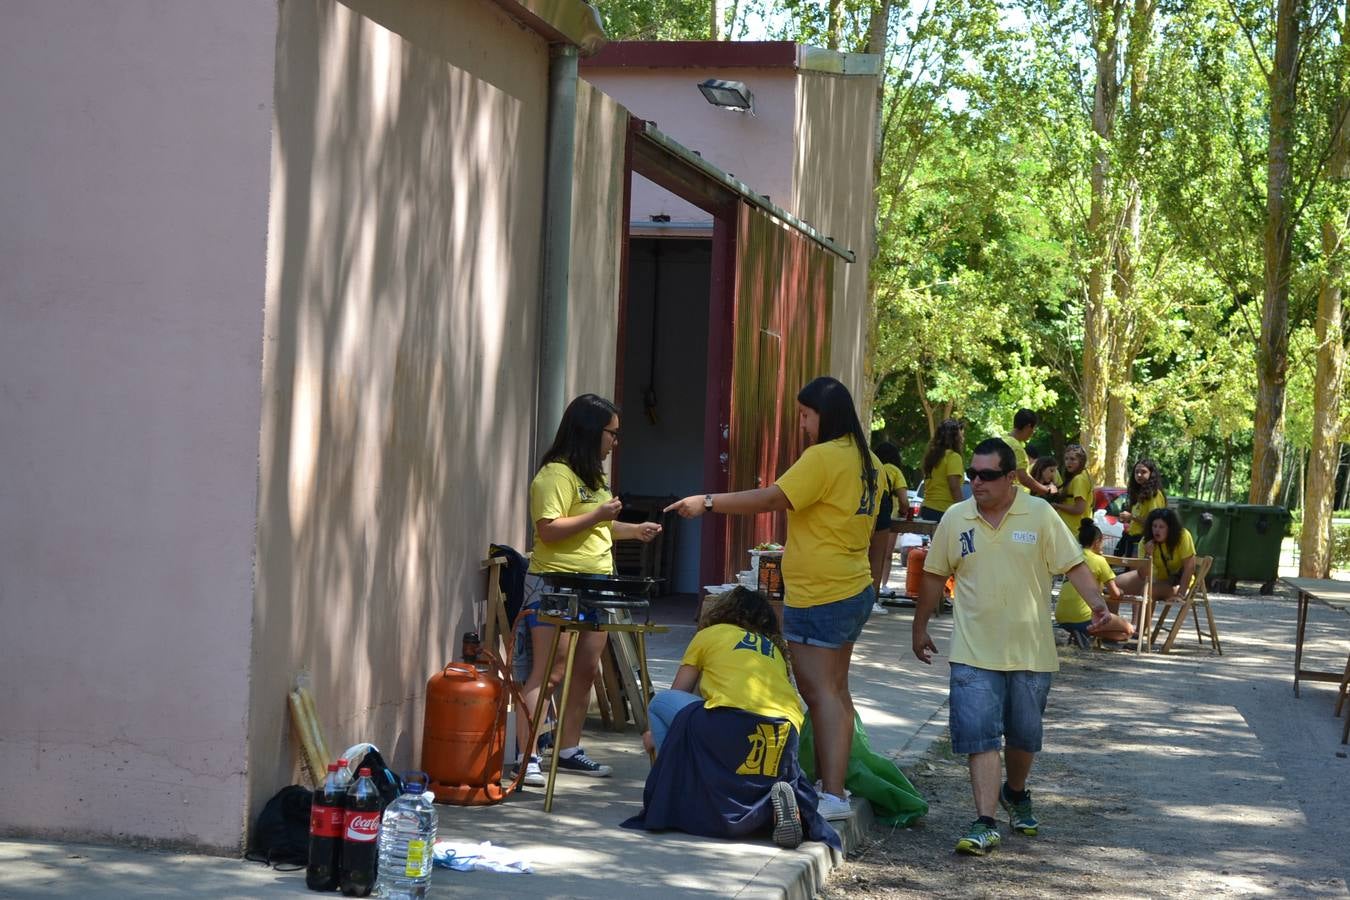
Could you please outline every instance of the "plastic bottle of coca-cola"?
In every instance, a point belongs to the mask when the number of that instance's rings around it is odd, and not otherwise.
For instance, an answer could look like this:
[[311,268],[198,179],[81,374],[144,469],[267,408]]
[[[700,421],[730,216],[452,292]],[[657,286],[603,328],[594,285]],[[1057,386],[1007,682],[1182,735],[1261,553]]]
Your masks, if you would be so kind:
[[330,764],[324,783],[313,796],[306,884],[312,891],[335,891],[339,885],[339,869],[344,827],[344,811],[349,778],[346,759],[339,759],[336,763]]
[[368,768],[361,768],[346,794],[342,855],[339,868],[341,892],[346,896],[361,897],[369,896],[375,881],[381,813],[381,798]]

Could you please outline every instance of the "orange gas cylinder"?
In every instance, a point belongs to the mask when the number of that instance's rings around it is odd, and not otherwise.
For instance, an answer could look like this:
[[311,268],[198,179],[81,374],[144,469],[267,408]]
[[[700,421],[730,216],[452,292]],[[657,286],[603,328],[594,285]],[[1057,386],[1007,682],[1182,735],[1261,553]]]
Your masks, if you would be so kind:
[[450,663],[428,681],[421,766],[430,777],[430,786],[438,801],[462,805],[484,805],[498,802],[504,797],[501,782],[505,742],[506,705],[503,701],[504,685],[496,673],[480,670],[470,663]]
[[906,594],[911,597],[917,597],[922,583],[924,562],[928,552],[928,548],[926,544],[924,546],[911,548],[908,553],[906,565]]

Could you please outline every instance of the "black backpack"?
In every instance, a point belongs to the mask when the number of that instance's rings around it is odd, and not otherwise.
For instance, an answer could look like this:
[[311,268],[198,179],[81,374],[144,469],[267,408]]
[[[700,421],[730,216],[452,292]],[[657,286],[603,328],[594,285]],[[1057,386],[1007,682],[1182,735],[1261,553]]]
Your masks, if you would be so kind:
[[268,801],[259,815],[251,837],[251,846],[245,854],[246,859],[265,863],[285,872],[307,867],[310,818],[313,793],[300,785],[292,785],[282,789]]

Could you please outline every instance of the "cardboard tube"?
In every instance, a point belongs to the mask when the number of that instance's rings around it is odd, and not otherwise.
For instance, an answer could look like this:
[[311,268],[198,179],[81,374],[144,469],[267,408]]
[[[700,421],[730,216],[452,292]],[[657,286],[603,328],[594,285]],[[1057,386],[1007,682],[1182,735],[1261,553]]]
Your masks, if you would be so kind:
[[316,788],[321,785],[326,774],[326,766],[313,743],[313,739],[307,726],[303,700],[298,691],[293,691],[288,694],[288,698],[293,725],[301,743],[303,760],[309,770],[312,784]]
[[328,763],[336,761],[330,753],[317,716],[314,700],[311,691],[306,687],[300,687],[298,690],[306,713],[312,741],[324,763],[325,770]]

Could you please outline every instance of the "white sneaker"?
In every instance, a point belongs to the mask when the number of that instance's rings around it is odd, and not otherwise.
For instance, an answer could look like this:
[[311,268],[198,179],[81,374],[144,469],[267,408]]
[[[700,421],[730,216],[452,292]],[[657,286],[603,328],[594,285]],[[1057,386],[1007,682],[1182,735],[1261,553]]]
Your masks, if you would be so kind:
[[883,615],[888,614],[889,611],[879,602],[875,602],[872,610],[872,614],[878,614]]
[[[546,778],[542,773],[539,756],[531,756],[525,766],[525,773],[521,782],[527,786],[541,787],[546,785]],[[521,763],[517,761],[516,765],[518,769]]]
[[838,797],[826,792],[818,792],[817,810],[820,815],[827,820],[834,821],[846,819],[852,815],[852,809],[848,799]]

